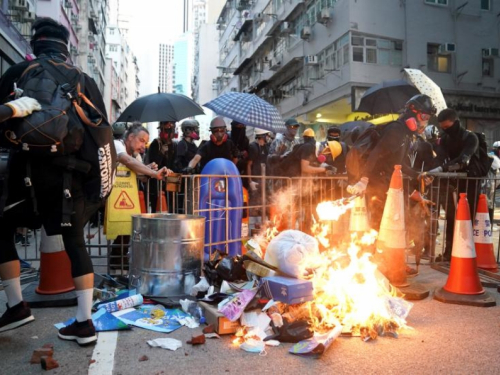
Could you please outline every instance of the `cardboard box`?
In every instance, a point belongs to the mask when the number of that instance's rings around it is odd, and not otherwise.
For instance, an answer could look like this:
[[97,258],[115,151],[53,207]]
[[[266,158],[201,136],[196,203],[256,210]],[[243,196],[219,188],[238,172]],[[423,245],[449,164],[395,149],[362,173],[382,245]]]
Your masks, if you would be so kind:
[[280,276],[264,277],[264,292],[267,297],[290,305],[297,304],[313,300],[314,297],[313,292],[313,285],[311,281],[297,279]]
[[203,302],[198,302],[200,307],[204,308],[206,323],[208,324],[212,324],[216,333],[220,335],[231,334],[235,333],[241,326],[239,321],[232,322],[219,312],[216,305],[211,305],[207,303]]

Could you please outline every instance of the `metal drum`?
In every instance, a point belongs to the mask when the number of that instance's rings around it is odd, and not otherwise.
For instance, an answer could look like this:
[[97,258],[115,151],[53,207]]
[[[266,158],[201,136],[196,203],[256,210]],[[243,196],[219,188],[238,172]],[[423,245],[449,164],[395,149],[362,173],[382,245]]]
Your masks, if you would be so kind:
[[187,215],[165,214],[156,214],[132,215],[132,237],[130,265],[129,287],[146,296],[167,297],[183,296],[190,293],[193,286],[198,282],[201,274],[203,255],[205,224],[205,218],[201,216]]

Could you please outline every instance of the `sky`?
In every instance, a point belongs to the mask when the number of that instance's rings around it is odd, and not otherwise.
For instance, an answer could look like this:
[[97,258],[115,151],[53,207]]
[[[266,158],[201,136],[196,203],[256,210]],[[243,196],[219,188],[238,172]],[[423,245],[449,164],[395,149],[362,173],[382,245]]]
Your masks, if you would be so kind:
[[164,43],[173,42],[176,38],[182,34],[183,22],[183,0],[119,0],[120,12],[125,17],[130,20],[129,24],[128,39],[133,52],[138,59],[140,85],[140,96],[147,95],[158,91],[158,52],[160,43]]

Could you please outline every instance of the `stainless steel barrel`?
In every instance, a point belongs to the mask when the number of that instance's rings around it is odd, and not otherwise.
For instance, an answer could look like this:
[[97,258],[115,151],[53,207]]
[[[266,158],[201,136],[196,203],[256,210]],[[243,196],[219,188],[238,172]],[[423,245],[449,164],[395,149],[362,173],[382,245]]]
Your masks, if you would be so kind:
[[201,216],[166,214],[156,214],[132,215],[132,239],[130,259],[130,265],[129,288],[136,288],[138,292],[146,296],[167,297],[183,296],[190,293],[192,288],[199,280],[201,273],[205,232],[205,218]]

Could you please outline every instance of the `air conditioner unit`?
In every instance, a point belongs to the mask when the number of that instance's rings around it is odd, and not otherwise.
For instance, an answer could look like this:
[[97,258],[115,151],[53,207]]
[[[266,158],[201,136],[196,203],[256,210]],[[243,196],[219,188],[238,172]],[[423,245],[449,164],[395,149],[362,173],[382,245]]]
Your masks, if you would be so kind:
[[438,49],[439,53],[444,54],[454,53],[456,50],[456,45],[453,43],[444,43],[446,44],[441,44]]
[[253,19],[255,23],[260,23],[264,21],[264,19],[265,15],[262,13],[255,13]]
[[218,23],[216,29],[220,31],[225,29],[226,27],[224,24],[220,23],[219,25]]
[[273,58],[270,63],[270,69],[273,70],[278,70],[280,67],[282,63],[281,58]]
[[258,72],[263,72],[264,68],[264,62],[262,61],[258,61],[255,67],[255,71]]
[[31,22],[35,21],[36,16],[35,12],[25,11],[23,13],[23,20],[26,22]]
[[301,30],[300,37],[300,38],[304,40],[308,40],[311,36],[312,33],[311,28],[312,27],[306,26]]
[[75,46],[71,46],[70,49],[71,54],[76,54],[74,55],[78,54],[78,50]]
[[283,22],[280,26],[280,34],[283,35],[287,35],[291,34],[293,30],[292,29],[291,24],[288,22]]
[[482,52],[484,57],[499,57],[499,49],[497,48],[486,48],[488,49],[483,49]]
[[249,5],[249,0],[240,0],[236,2],[236,8],[238,11],[242,11],[248,9]]
[[21,10],[28,10],[29,6],[27,0],[14,0],[12,4],[12,8],[14,9]]
[[82,26],[80,24],[76,24],[74,27],[76,31],[77,31],[81,30]]
[[317,15],[317,21],[322,24],[325,25],[330,21],[331,17],[330,12],[330,8],[323,8]]
[[237,92],[237,88],[233,87],[229,90],[232,92]]
[[213,83],[212,86],[212,90],[218,90],[218,84],[217,83]]
[[305,56],[305,65],[316,65],[320,62],[318,62],[318,57],[315,55],[307,55],[309,56]]
[[73,3],[69,0],[65,0],[64,2],[64,6],[69,9],[72,9],[73,7]]
[[90,13],[90,17],[93,18],[97,18],[97,13],[93,10],[91,10]]
[[78,14],[72,13],[71,16],[71,20],[75,22],[78,22],[79,18]]

